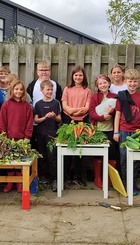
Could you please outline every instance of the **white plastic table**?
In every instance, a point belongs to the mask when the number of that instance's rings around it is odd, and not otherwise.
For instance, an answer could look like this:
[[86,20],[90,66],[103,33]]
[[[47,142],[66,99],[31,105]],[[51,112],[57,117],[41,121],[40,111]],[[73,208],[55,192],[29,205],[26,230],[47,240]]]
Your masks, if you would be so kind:
[[128,146],[127,148],[127,187],[128,201],[128,205],[133,205],[133,168],[134,160],[140,160],[140,150],[136,150],[130,149]]
[[64,188],[64,156],[68,155],[77,156],[75,155],[79,156],[81,151],[82,156],[103,156],[103,186],[104,198],[108,198],[108,152],[109,144],[92,145],[88,144],[82,145],[77,145],[77,148],[74,150],[67,147],[67,144],[61,144],[57,143],[57,197],[61,197],[62,196],[62,192]]

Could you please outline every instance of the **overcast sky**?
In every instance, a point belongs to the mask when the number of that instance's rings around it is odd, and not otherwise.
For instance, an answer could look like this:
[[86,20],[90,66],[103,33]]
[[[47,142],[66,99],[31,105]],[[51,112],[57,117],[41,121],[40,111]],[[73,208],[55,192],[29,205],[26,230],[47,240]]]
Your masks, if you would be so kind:
[[[111,34],[109,28],[109,23],[107,22],[107,18],[106,11],[108,8],[108,4],[109,0],[26,0],[20,1],[22,0],[11,0],[14,2],[25,7],[56,21],[61,23],[72,28],[89,35],[95,38],[110,44],[111,43],[113,42]],[[140,2],[140,0],[135,0],[133,1]]]

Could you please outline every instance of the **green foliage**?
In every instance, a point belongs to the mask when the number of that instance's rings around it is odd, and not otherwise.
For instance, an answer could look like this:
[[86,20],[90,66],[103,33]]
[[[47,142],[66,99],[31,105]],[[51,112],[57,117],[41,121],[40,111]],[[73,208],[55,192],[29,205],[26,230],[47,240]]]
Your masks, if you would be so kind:
[[[79,126],[77,125],[79,124],[72,123],[70,124],[63,124],[62,127],[61,125],[57,131],[57,138],[53,139],[50,140],[48,144],[50,151],[52,151],[53,147],[55,147],[57,143],[63,144],[67,144],[67,147],[72,149],[76,149],[77,145],[80,144],[80,145],[87,144],[98,144],[107,143],[108,141],[108,140],[105,134],[96,127],[94,127],[95,133],[94,135],[90,137],[88,133],[89,132],[87,132],[83,130],[81,134],[76,138],[74,132],[74,128]],[[88,129],[92,125],[85,123],[83,125],[84,128]],[[81,152],[82,155],[82,149],[80,152]]]
[[139,150],[140,148],[140,130],[137,130],[135,133],[130,136],[128,136],[126,137],[126,141],[122,142],[120,146],[121,148],[125,148],[126,146],[130,148],[135,150]]
[[120,40],[120,44],[124,44],[133,43],[135,42],[137,38],[137,34],[140,27],[140,3],[133,3],[132,0],[113,0],[109,1],[109,8],[106,12],[108,17],[107,19],[110,24],[110,28],[109,26],[113,39],[113,43],[117,43],[118,40]]
[[15,160],[19,162],[28,160],[29,158],[32,159],[38,157],[36,158],[42,157],[35,149],[31,149],[30,141],[27,139],[21,139],[17,141],[16,141],[13,139],[8,139],[5,133],[1,133],[0,136],[0,162],[1,164],[6,162],[10,162]]

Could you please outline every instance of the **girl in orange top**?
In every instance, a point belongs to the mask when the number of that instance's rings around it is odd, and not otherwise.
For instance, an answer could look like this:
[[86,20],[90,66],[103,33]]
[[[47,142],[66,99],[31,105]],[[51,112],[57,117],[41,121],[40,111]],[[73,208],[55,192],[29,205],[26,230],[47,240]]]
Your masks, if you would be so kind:
[[[71,82],[69,86],[65,87],[62,96],[62,102],[63,112],[62,117],[63,123],[65,123],[69,124],[73,119],[76,124],[80,121],[87,122],[89,122],[89,115],[88,115],[90,103],[91,95],[91,91],[88,87],[88,84],[86,75],[85,70],[80,66],[78,66],[73,69],[71,76]],[[73,182],[78,185],[81,184],[81,180],[85,184],[84,176],[85,176],[85,171],[81,162],[81,159],[78,157],[65,157],[66,161],[65,172],[65,179],[67,183],[71,178]]]
[[91,96],[91,91],[88,87],[88,84],[86,75],[85,71],[82,67],[78,66],[72,71],[71,78],[71,82],[69,86],[65,87],[62,96],[63,118],[63,122],[66,123],[70,123],[71,120],[77,121],[75,122],[82,121],[87,122],[88,120],[88,114]]

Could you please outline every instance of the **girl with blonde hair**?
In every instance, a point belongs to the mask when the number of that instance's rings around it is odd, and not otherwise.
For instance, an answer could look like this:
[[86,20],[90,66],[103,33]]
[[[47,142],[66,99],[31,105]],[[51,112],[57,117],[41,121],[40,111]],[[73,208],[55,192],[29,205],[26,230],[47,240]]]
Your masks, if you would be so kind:
[[[11,83],[8,93],[8,100],[3,103],[1,108],[0,127],[0,133],[4,132],[6,133],[8,138],[12,139],[13,138],[18,141],[18,140],[23,139],[30,139],[31,135],[32,135],[33,125],[33,112],[31,106],[26,100],[26,90],[23,82],[19,80],[16,80]],[[7,192],[11,191],[13,187],[13,183],[9,183],[4,187],[3,192]],[[21,171],[20,173],[17,169],[15,173],[12,169],[12,173],[9,169],[8,174],[9,176],[13,176],[16,174],[17,176],[21,176]],[[21,183],[17,183],[17,190],[18,192],[22,192],[22,185]]]

